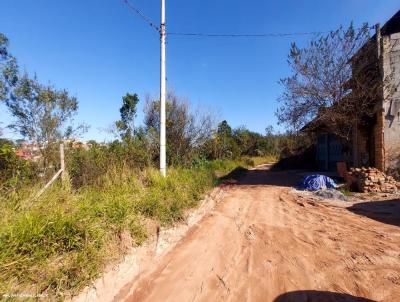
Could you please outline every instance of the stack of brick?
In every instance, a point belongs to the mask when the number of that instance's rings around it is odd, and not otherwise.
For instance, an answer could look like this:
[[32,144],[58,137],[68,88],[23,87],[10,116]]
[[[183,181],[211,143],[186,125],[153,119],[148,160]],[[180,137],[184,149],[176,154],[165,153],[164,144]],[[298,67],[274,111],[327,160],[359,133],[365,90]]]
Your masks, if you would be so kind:
[[366,168],[351,168],[348,174],[348,179],[351,185],[356,187],[358,191],[363,192],[389,193],[396,193],[400,188],[400,183],[395,180],[392,176],[389,176],[379,170],[375,168]]

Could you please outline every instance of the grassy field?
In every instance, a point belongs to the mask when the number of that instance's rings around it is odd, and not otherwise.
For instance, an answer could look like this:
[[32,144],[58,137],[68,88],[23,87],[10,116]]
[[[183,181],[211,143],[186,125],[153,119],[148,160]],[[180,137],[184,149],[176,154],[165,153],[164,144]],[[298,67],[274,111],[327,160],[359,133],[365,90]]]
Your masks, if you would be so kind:
[[161,225],[167,226],[185,219],[185,210],[196,206],[206,192],[219,183],[221,177],[228,174],[239,167],[248,167],[271,160],[270,158],[235,160],[217,160],[204,163],[192,169],[172,168],[168,170],[168,177],[164,178],[160,176],[157,170],[149,168],[139,171],[112,169],[105,174],[96,186],[83,187],[75,191],[57,184],[51,188],[36,201],[32,201],[31,197],[40,187],[28,188],[16,194],[0,197],[0,276],[0,291],[1,295],[20,293],[43,294],[61,299],[66,296],[76,294],[100,274],[107,264],[118,260],[127,251],[127,247],[121,243],[121,238],[128,236],[133,245],[141,245],[147,238],[146,220],[155,221]]

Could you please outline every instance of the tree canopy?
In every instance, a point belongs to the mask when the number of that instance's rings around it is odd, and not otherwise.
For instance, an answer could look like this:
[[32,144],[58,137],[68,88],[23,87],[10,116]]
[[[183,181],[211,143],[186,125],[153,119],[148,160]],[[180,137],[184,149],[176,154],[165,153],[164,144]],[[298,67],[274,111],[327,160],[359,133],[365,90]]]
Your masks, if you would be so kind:
[[0,33],[0,101],[6,100],[9,96],[12,88],[17,84],[18,78],[18,66],[15,58],[8,52],[9,40],[4,34]]
[[20,76],[16,59],[8,52],[8,40],[4,35],[0,33],[0,100],[4,101],[7,108],[13,119],[11,123],[8,127],[18,132],[25,138],[37,144],[41,147],[48,145],[55,141],[69,137],[78,130],[84,130],[83,126],[76,127],[75,130],[72,126],[72,120],[78,109],[78,103],[77,98],[70,95],[68,91],[64,89],[60,90],[55,88],[51,85],[44,85],[39,82],[36,76],[31,77],[26,73]]
[[[355,99],[360,103],[368,99],[359,94],[355,96],[353,87],[348,84],[352,76],[352,59],[358,51],[370,38],[368,25],[364,24],[360,29],[355,29],[352,24],[346,29],[341,27],[325,36],[319,36],[312,40],[308,46],[300,48],[293,42],[288,56],[288,64],[293,74],[279,81],[285,90],[279,99],[281,105],[276,113],[279,121],[295,129],[299,129],[318,116],[319,120],[324,123],[332,124],[334,129],[338,129],[338,123],[353,122],[347,116],[352,116],[352,112],[355,108],[351,106]],[[331,111],[324,110],[333,106],[341,107],[336,115]],[[343,120],[342,116],[346,116],[347,120]]]
[[[189,102],[170,91],[167,96],[166,105],[166,123],[167,157],[171,163],[184,162],[195,154],[197,154],[211,136],[213,127],[213,115],[198,111],[195,111],[190,108]],[[160,100],[148,99],[145,108],[145,116],[144,120],[145,128],[153,143],[154,148],[158,148],[158,144],[160,128]]]
[[11,97],[6,100],[6,106],[14,119],[9,127],[17,131],[24,137],[42,146],[64,138],[68,138],[73,134],[73,130],[72,126],[68,124],[78,109],[78,103],[76,97],[71,97],[66,90],[58,90],[51,86],[40,84],[36,77],[31,78],[26,74],[19,79]]
[[127,93],[122,99],[122,105],[120,109],[120,113],[121,119],[116,122],[116,126],[120,133],[121,138],[125,140],[130,139],[133,137],[135,130],[134,124],[137,113],[137,105],[139,102],[139,98],[137,94],[133,94]]

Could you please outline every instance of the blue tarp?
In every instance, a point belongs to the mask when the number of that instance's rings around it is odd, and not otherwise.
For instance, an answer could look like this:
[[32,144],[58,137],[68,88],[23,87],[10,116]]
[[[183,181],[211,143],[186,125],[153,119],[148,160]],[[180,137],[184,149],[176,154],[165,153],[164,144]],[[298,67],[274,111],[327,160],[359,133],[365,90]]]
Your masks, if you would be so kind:
[[337,185],[334,180],[328,177],[323,175],[316,174],[314,175],[310,175],[305,177],[301,183],[299,185],[300,188],[304,190],[308,190],[313,191],[325,189],[332,189],[337,187]]

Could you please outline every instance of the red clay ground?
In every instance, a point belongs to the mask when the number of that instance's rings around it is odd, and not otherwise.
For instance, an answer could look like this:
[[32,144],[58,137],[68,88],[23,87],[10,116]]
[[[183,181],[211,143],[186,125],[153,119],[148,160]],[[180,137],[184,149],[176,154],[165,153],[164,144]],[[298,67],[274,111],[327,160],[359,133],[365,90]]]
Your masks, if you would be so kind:
[[400,200],[371,203],[316,202],[291,192],[289,186],[294,175],[281,172],[268,172],[265,167],[250,171],[238,184],[225,187],[225,198],[196,225],[190,229],[186,236],[164,257],[130,282],[115,299],[121,301],[273,301],[277,302],[328,301],[400,301]]

